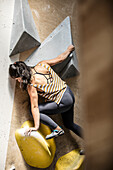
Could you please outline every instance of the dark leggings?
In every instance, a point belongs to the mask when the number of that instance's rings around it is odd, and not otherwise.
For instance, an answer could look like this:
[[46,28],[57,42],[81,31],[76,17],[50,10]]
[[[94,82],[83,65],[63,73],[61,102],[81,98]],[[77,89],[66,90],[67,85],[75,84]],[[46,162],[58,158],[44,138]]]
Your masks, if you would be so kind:
[[48,102],[39,104],[40,118],[41,122],[49,126],[50,126],[50,128],[54,129],[58,126],[51,118],[46,115],[50,115],[57,114],[61,113],[61,114],[65,127],[71,130],[76,134],[81,137],[82,137],[82,131],[81,127],[73,122],[74,110],[74,105],[75,99],[73,94],[70,88],[69,87],[68,85],[65,92],[66,93],[64,93],[59,105],[54,102]]

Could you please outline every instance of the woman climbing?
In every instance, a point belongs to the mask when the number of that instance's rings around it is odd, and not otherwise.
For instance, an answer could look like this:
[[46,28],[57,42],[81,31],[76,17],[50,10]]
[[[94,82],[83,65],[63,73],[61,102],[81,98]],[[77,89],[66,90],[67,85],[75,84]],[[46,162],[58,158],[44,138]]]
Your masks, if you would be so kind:
[[[30,97],[31,107],[31,111],[33,116],[34,122],[34,127],[29,127],[26,131],[26,133],[30,135],[31,131],[37,131],[40,125],[40,121],[49,126],[53,130],[52,133],[47,135],[45,139],[48,139],[64,134],[64,130],[55,123],[48,115],[53,114],[57,114],[61,113],[61,114],[65,127],[72,131],[79,136],[82,137],[82,132],[81,127],[73,122],[74,109],[74,105],[75,99],[73,94],[71,90],[64,80],[62,80],[54,71],[51,67],[52,66],[61,62],[65,60],[70,54],[75,49],[73,45],[70,45],[65,52],[60,55],[54,59],[41,61],[36,66],[32,67],[27,66],[24,62],[20,61],[15,62],[15,63],[10,65],[9,69],[9,73],[12,78],[16,80],[18,80],[23,87],[23,89],[27,89],[28,93]],[[38,104],[38,94],[45,98],[45,102],[40,104]]]

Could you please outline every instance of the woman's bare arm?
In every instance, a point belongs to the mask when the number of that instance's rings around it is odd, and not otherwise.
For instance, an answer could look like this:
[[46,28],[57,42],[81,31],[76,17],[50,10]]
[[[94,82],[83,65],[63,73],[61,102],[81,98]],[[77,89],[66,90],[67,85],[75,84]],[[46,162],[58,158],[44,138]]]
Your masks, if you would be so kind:
[[38,130],[40,123],[40,115],[38,105],[38,96],[37,91],[35,87],[29,86],[28,88],[28,92],[30,97],[31,105],[31,109],[34,121],[34,127],[32,127],[27,130],[29,134],[29,131],[31,134],[31,131],[35,131]]
[[56,57],[56,58],[48,60],[44,60],[38,63],[45,63],[50,65],[51,66],[55,65],[64,61],[71,52],[75,50],[75,47],[72,45],[70,45],[65,52]]

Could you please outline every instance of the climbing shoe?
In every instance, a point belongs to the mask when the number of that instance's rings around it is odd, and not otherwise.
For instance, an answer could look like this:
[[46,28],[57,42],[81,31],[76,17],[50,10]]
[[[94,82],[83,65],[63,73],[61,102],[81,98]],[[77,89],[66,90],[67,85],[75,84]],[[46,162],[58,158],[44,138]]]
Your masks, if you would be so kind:
[[57,137],[64,134],[64,130],[62,129],[60,130],[52,130],[54,131],[50,134],[46,136],[46,140],[50,139],[54,137]]

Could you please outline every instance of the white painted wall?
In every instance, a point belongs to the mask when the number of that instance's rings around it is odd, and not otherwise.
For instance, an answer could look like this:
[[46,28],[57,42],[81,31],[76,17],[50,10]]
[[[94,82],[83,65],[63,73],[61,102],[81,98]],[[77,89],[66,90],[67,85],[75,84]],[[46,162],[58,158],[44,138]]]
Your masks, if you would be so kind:
[[19,59],[19,55],[17,55],[11,58],[9,58],[9,50],[10,42],[11,32],[13,17],[14,0],[0,0],[0,170],[4,170],[5,168],[5,164],[7,153],[7,149],[9,136],[11,120],[13,104],[14,96],[15,85],[15,81],[10,79],[8,72],[9,64]]

